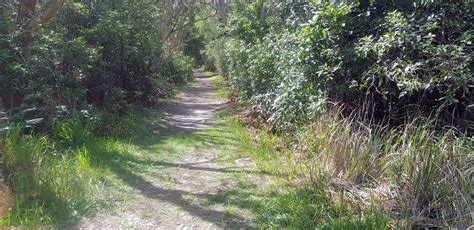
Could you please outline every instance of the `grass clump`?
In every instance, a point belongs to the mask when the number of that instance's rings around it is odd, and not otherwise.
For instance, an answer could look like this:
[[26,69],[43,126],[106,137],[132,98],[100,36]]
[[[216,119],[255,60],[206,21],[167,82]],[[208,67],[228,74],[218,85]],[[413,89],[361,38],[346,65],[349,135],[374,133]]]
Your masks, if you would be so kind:
[[[254,159],[259,170],[275,176],[271,180],[272,186],[267,186],[262,190],[254,188],[244,193],[253,197],[249,202],[260,226],[301,228],[336,229],[376,229],[393,227],[402,228],[435,227],[449,227],[464,228],[472,224],[472,202],[470,198],[472,183],[470,177],[474,147],[474,139],[451,130],[439,131],[428,121],[417,120],[394,129],[358,120],[352,117],[342,118],[339,112],[330,111],[320,114],[307,125],[286,133],[273,134],[263,125],[256,125],[260,129],[249,132],[247,128],[231,119],[232,131],[237,138],[240,151],[237,157],[249,156]],[[249,124],[248,117],[240,118]],[[236,113],[236,106],[229,108]],[[234,113],[225,111],[226,115]],[[242,186],[248,190],[250,186]]]
[[303,161],[311,170],[303,173],[313,181],[318,179],[318,175],[323,175],[329,179],[334,191],[347,190],[346,196],[349,203],[353,203],[358,209],[364,209],[369,204],[373,204],[391,213],[393,218],[406,226],[416,227],[425,226],[468,226],[470,222],[469,214],[471,211],[469,202],[466,198],[470,193],[470,182],[466,173],[470,167],[468,159],[472,158],[472,142],[466,137],[456,137],[453,132],[436,133],[429,124],[413,122],[402,127],[398,130],[386,130],[382,127],[368,128],[352,120],[335,120],[333,115],[319,117],[308,129],[306,133],[301,139],[306,149]]
[[13,226],[32,227],[65,226],[76,223],[82,215],[102,205],[102,198],[97,191],[105,189],[101,186],[107,171],[107,167],[102,167],[105,163],[117,157],[123,147],[120,142],[109,138],[102,138],[94,135],[92,125],[74,118],[69,120],[55,123],[54,128],[50,135],[30,134],[24,135],[21,126],[17,126],[8,133],[4,140],[5,146],[4,166],[7,173],[6,181],[14,195],[14,205],[8,213],[0,220],[0,224],[4,226]]
[[278,176],[280,182],[267,190],[262,206],[255,211],[260,217],[260,221],[274,227],[323,228],[354,229],[352,228],[375,229],[394,227],[410,228],[425,227],[451,227],[464,228],[471,224],[472,203],[469,198],[472,186],[469,176],[474,147],[472,138],[455,135],[453,131],[437,132],[427,123],[410,123],[396,130],[375,126],[370,128],[350,119],[340,119],[337,114],[326,113],[320,116],[309,125],[292,134],[276,136],[261,130],[256,139],[256,144],[247,147],[249,156],[255,159],[260,170],[270,172]]
[[[7,179],[15,194],[15,205],[10,213],[2,220],[3,224],[10,226],[26,226],[49,225],[57,218],[65,219],[74,217],[77,212],[87,208],[89,201],[88,194],[92,193],[86,182],[94,179],[89,170],[89,161],[87,149],[75,147],[68,149],[63,149],[57,146],[45,136],[29,135],[22,135],[20,127],[15,127],[6,138],[6,147],[5,166],[9,173]],[[79,140],[71,138],[71,144]]]

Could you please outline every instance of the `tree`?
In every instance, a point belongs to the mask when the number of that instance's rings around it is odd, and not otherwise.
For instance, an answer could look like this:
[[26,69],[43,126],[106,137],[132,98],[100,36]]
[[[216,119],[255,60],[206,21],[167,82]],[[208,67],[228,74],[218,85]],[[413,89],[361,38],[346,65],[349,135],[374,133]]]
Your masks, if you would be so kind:
[[17,17],[16,21],[20,29],[18,32],[18,38],[19,44],[22,50],[22,56],[25,61],[31,59],[31,51],[30,46],[35,36],[44,24],[48,22],[64,4],[65,0],[49,0],[44,3],[41,7],[39,11],[37,11],[37,0],[19,0]]

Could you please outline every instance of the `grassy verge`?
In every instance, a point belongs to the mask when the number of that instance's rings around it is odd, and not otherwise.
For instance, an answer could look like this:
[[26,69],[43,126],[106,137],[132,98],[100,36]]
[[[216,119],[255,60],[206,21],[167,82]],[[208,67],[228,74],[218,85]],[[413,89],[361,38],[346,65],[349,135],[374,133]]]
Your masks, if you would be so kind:
[[49,135],[24,134],[21,127],[14,128],[4,140],[5,166],[8,170],[6,181],[13,192],[12,206],[7,215],[0,219],[0,226],[17,226],[29,228],[58,228],[74,226],[85,216],[92,215],[100,209],[114,209],[116,204],[125,203],[134,198],[132,194],[134,180],[152,171],[156,167],[168,167],[164,159],[181,155],[186,152],[194,152],[200,149],[218,148],[228,154],[220,160],[225,161],[244,154],[238,140],[246,135],[246,129],[237,122],[226,119],[228,110],[221,112],[220,120],[215,127],[192,133],[184,134],[156,133],[157,121],[162,116],[159,110],[134,110],[122,117],[111,116],[102,118],[94,125],[77,118],[57,122]]
[[[129,153],[134,148],[124,139],[97,136],[93,126],[78,119],[71,119],[66,121],[56,123],[53,131],[47,136],[43,136],[34,134],[24,135],[20,126],[11,130],[5,139],[5,167],[8,171],[7,182],[10,186],[14,196],[13,205],[10,211],[0,222],[4,226],[42,227],[55,226],[68,226],[77,223],[83,215],[90,213],[99,208],[106,208],[110,204],[109,200],[118,199],[117,180],[113,179],[114,167],[118,165],[122,167],[134,167],[129,162]],[[127,135],[118,132],[116,136]]]
[[[262,129],[250,136],[243,126],[233,130],[239,141],[241,152],[255,160],[260,170],[276,175],[267,187],[261,189],[244,180],[241,187],[233,192],[245,199],[257,217],[257,223],[263,227],[363,229],[376,229],[392,227],[401,228],[436,226],[465,228],[471,224],[472,203],[468,199],[472,186],[469,176],[474,150],[474,138],[457,136],[452,132],[436,133],[428,123],[414,123],[408,124],[398,130],[387,130],[382,127],[366,127],[354,120],[338,118],[338,114],[328,112],[318,117],[310,124],[297,131],[277,136],[271,134]],[[218,87],[223,85],[219,80],[215,80]]]
[[[230,160],[246,157],[251,157],[256,163],[259,172],[268,175],[264,180],[251,181],[241,175],[235,175],[240,182],[235,188],[222,194],[220,199],[211,200],[210,202],[221,202],[251,210],[255,218],[256,228],[315,228],[330,229],[335,227],[350,229],[354,228],[373,229],[378,229],[388,225],[388,219],[384,213],[374,209],[361,213],[351,209],[341,197],[334,197],[332,193],[326,189],[328,185],[326,181],[312,182],[305,180],[302,171],[307,169],[303,163],[292,156],[288,144],[283,137],[273,135],[263,130],[251,132],[241,122],[239,118],[239,106],[234,104],[221,111],[219,115],[233,139],[239,140],[231,144],[236,148],[225,156]],[[212,79],[217,90],[217,97],[226,98],[228,91],[225,87],[225,82],[218,75]]]
[[335,227],[349,229],[357,228],[368,229],[379,229],[388,225],[388,219],[385,214],[374,209],[361,213],[351,209],[342,198],[334,198],[330,192],[326,190],[327,183],[322,181],[318,183],[309,183],[297,175],[304,166],[285,156],[282,150],[284,144],[280,138],[263,131],[256,134],[251,132],[243,125],[239,121],[236,116],[227,116],[231,114],[236,114],[235,108],[230,107],[221,112],[226,129],[225,133],[229,133],[229,139],[237,140],[232,143],[233,149],[224,156],[226,161],[230,161],[244,157],[250,157],[255,161],[259,174],[267,175],[263,179],[250,181],[248,177],[241,175],[234,175],[239,182],[234,188],[209,201],[211,203],[222,203],[250,210],[254,214],[256,228],[286,228],[303,229],[314,228],[331,229]]
[[221,77],[217,75],[216,75],[212,77],[212,82],[214,86],[215,90],[215,96],[218,98],[222,98],[220,99],[227,98],[229,95],[229,91],[226,83],[224,79]]
[[[337,115],[327,114],[319,117],[310,125],[294,133],[283,136],[273,135],[263,129],[251,133],[239,120],[238,106],[233,104],[218,112],[218,122],[214,127],[189,134],[157,134],[152,124],[162,115],[156,110],[134,112],[123,118],[107,119],[107,123],[98,128],[74,119],[56,124],[50,136],[22,135],[19,127],[10,132],[4,143],[7,155],[4,163],[10,171],[7,180],[14,192],[14,205],[8,215],[0,221],[2,226],[45,227],[58,227],[75,225],[84,215],[90,215],[100,208],[112,208],[111,204],[129,201],[134,181],[158,166],[167,167],[163,159],[208,148],[218,148],[224,152],[220,160],[228,163],[246,156],[255,160],[259,175],[264,175],[262,179],[247,176],[250,172],[236,173],[232,176],[239,182],[232,189],[207,198],[205,205],[225,205],[230,213],[237,209],[251,210],[257,228],[304,228],[377,229],[391,227],[420,226],[426,224],[463,227],[469,225],[469,197],[471,184],[468,175],[474,148],[472,138],[457,137],[450,133],[441,134],[430,131],[429,126],[410,124],[397,132],[365,128],[355,125],[353,121],[336,119]],[[219,97],[227,97],[224,81],[217,76],[213,78]],[[115,134],[116,138],[104,137],[100,130]]]

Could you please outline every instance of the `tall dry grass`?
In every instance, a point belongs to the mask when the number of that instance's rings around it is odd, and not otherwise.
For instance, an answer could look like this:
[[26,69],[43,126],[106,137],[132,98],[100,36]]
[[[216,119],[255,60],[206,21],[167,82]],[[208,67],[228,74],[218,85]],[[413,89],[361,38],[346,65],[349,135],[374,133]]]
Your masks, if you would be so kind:
[[11,192],[8,186],[2,181],[0,181],[0,218],[4,217],[8,212],[12,205],[12,201]]
[[[2,166],[0,163],[0,218],[3,218],[8,212],[12,205],[12,200],[11,191],[9,187],[4,183],[4,179],[5,177]],[[5,150],[3,142],[0,141],[0,158],[3,159]]]
[[[412,227],[450,227],[465,228],[472,224],[473,207],[471,198],[474,145],[474,138],[461,135],[451,130],[440,132],[435,131],[429,122],[412,121],[397,129],[388,129],[383,126],[372,125],[368,126],[354,118],[341,119],[337,112],[330,112],[320,116],[300,132],[298,136],[299,156],[293,156],[303,167],[298,173],[315,186],[327,186],[327,192],[331,193],[334,199],[341,199],[350,206],[352,210],[367,211],[375,207],[390,214],[395,226]],[[326,183],[321,185],[321,180]]]

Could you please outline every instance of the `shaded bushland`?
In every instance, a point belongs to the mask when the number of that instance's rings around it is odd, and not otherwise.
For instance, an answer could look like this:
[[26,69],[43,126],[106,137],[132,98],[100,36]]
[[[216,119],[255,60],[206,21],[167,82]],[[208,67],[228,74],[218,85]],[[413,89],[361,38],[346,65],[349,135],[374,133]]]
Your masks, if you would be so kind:
[[65,1],[61,0],[43,1],[29,0],[21,1],[7,0],[0,3],[0,108],[1,112],[0,133],[2,140],[0,146],[2,176],[9,187],[1,190],[11,191],[13,207],[1,220],[2,226],[41,227],[55,225],[71,224],[78,221],[80,216],[100,206],[103,199],[95,195],[106,189],[103,176],[107,176],[107,164],[114,159],[121,159],[126,153],[126,139],[141,129],[147,129],[147,125],[142,119],[146,113],[135,114],[131,111],[153,110],[161,106],[160,101],[175,94],[176,90],[192,80],[195,54],[184,48],[192,46],[187,39],[191,34],[194,11],[189,11],[188,6],[174,6],[168,2],[155,2],[134,0],[114,1]]
[[263,133],[256,138],[272,144],[250,148],[249,155],[262,162],[258,164],[261,169],[275,171],[288,181],[289,185],[313,195],[321,194],[342,210],[331,215],[330,209],[322,212],[333,217],[328,219],[318,214],[322,199],[303,203],[300,207],[315,215],[305,224],[298,218],[274,226],[338,226],[350,228],[351,221],[360,217],[369,219],[374,215],[389,219],[384,225],[396,227],[468,227],[472,221],[472,203],[469,199],[471,183],[473,114],[472,39],[472,3],[468,1],[411,2],[407,4],[391,1],[372,1],[324,3],[274,4],[264,1],[235,6],[226,19],[212,23],[221,23],[224,29],[215,31],[223,36],[208,41],[207,52],[214,61],[214,66],[227,81],[229,88],[238,95],[241,102],[252,108],[243,121],[250,126],[257,127]]
[[[1,145],[6,184],[10,185],[13,206],[0,223],[5,226],[58,227],[75,225],[81,217],[107,205],[104,200],[122,196],[129,189],[137,190],[144,197],[167,201],[213,223],[226,215],[189,203],[183,196],[194,195],[210,203],[223,203],[252,210],[257,226],[283,228],[411,228],[433,227],[465,228],[472,224],[472,176],[474,99],[472,69],[473,6],[470,1],[350,1],[277,4],[263,0],[245,4],[189,5],[165,1],[122,0],[118,1],[30,1],[7,0],[0,5],[0,112],[6,111],[9,129]],[[196,64],[217,70],[223,78],[215,80],[219,95],[249,107],[242,120],[252,132],[231,118],[205,131],[198,131],[197,125],[209,126],[206,122],[170,121],[167,125],[180,127],[167,133],[157,132],[155,110],[165,107],[159,102],[190,80]],[[244,179],[232,189],[209,196],[155,186],[141,175],[154,166],[237,175],[251,173],[273,177],[272,181],[262,187]],[[225,151],[222,161],[251,156],[259,171],[235,171],[231,168],[215,169],[163,161],[161,155],[174,156],[186,150],[218,147]],[[190,110],[212,110],[215,106],[205,103],[183,103],[173,111],[178,117]],[[210,87],[198,87],[199,95],[210,95]],[[227,115],[240,112],[225,109]],[[192,132],[178,135],[172,131]]]
[[[171,96],[177,86],[184,84],[191,79],[194,66],[194,57],[189,55],[182,49],[171,49],[164,39],[170,32],[174,36],[185,36],[190,26],[169,32],[171,25],[163,24],[164,19],[171,16],[163,13],[168,6],[142,1],[115,1],[114,2],[66,1],[52,1],[48,3],[33,1],[8,1],[1,6],[0,60],[1,64],[0,71],[1,107],[6,108],[11,122],[23,122],[28,120],[41,118],[41,125],[36,125],[37,129],[49,128],[53,119],[75,111],[86,111],[94,116],[101,113],[124,114],[130,107],[147,107],[155,105],[158,99]],[[49,14],[29,36],[28,42],[23,42],[21,34],[30,33],[29,26],[35,22],[36,18],[42,19],[44,12]],[[29,11],[22,16],[19,9]],[[183,40],[178,45],[185,45]]]
[[349,115],[364,106],[364,114],[379,121],[384,121],[395,127],[418,117],[429,117],[434,121],[434,125],[439,128],[453,126],[463,132],[472,132],[473,103],[472,52],[472,3],[466,1],[418,3],[408,7],[402,4],[375,1],[367,6],[356,4],[340,3],[288,4],[274,5],[263,1],[235,7],[224,23],[226,27],[220,32],[227,35],[227,39],[214,39],[209,44],[208,49],[222,75],[228,79],[232,88],[240,94],[242,100],[250,102],[260,114],[278,128],[293,128],[295,123],[303,124],[333,103],[342,104],[345,109],[343,114]]

